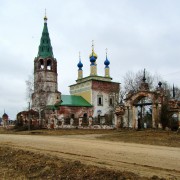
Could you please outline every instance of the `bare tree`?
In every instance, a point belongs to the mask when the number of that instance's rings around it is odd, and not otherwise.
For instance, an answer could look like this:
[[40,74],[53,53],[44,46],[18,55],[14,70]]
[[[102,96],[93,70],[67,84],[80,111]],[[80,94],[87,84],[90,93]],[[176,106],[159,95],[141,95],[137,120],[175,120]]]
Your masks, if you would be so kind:
[[[43,89],[42,76],[40,75],[38,76],[38,80],[35,84],[34,81],[34,75],[32,74],[33,75],[29,75],[27,80],[25,81],[26,85],[26,96],[28,104],[30,103],[32,106],[33,104],[32,108],[39,113],[39,117],[41,125],[42,125],[42,112],[45,110],[47,102],[47,94]],[[34,94],[37,93],[36,95]]]
[[[131,91],[132,92],[136,92],[138,91],[144,75],[143,70],[140,70],[136,73],[129,71],[126,73],[123,79],[124,79],[124,85],[121,89],[120,94],[121,97],[125,97],[126,94]],[[156,90],[157,87],[159,82],[161,81],[163,89],[164,89],[166,94],[169,98],[173,98],[173,83],[172,85],[167,82],[168,81],[163,80],[163,79],[160,75],[156,74],[152,75],[150,72],[146,71],[145,74],[146,82],[148,83],[150,91],[151,90]],[[180,90],[176,85],[174,88],[175,96],[176,98],[180,98]]]
[[[173,102],[177,102],[177,100],[180,100],[180,88],[169,83],[161,78],[161,76],[157,74],[153,75],[150,73],[146,71],[145,76],[146,81],[144,82],[147,82],[149,86],[149,90],[152,91],[153,91],[157,90],[158,84],[160,81],[162,85],[161,86],[164,90],[165,95],[164,99],[164,103],[162,104],[162,108],[161,119],[163,127],[164,128],[168,126],[170,127],[171,122],[169,110],[170,108],[170,103],[172,100],[176,100]],[[130,92],[132,93],[136,93],[139,89],[141,82],[142,84],[144,74],[142,69],[136,73],[134,73],[130,71],[125,74],[124,79],[124,86],[122,86],[120,93],[121,99],[125,99],[127,94]],[[148,116],[150,116],[152,112],[150,110],[147,115]],[[141,99],[142,103],[144,102],[142,101],[147,101],[147,99]]]
[[26,85],[26,98],[28,103],[32,103],[32,95],[34,91],[34,78],[32,73],[31,75],[29,75],[27,80],[25,81]]
[[173,85],[175,84],[170,84],[166,81],[162,81],[162,86],[165,92],[165,94],[167,98],[167,100],[172,99],[172,98],[178,100],[180,100],[180,88],[176,86]]
[[[140,70],[136,73],[130,71],[126,73],[123,79],[124,79],[124,86],[123,90],[125,94],[129,92],[130,91],[136,92],[138,91],[144,75],[144,70]],[[160,79],[160,78],[156,76],[156,77],[152,75],[151,74],[150,72],[146,71],[145,74],[146,81],[149,85],[150,90],[154,89],[154,82],[158,80],[155,79]]]

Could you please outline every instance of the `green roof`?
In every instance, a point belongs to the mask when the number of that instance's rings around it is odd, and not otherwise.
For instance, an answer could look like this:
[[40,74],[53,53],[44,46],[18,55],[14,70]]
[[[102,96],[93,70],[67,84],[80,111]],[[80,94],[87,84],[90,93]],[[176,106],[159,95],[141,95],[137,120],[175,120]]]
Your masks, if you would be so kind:
[[57,105],[64,106],[69,106],[84,107],[92,107],[92,105],[82,97],[81,96],[69,95],[61,95],[61,100],[62,102]]
[[58,106],[54,105],[48,105],[47,104],[46,109],[51,110],[58,110]]
[[46,58],[47,57],[53,57],[53,53],[52,49],[51,42],[49,35],[47,24],[46,20],[44,23],[44,26],[40,42],[38,54],[38,57]]

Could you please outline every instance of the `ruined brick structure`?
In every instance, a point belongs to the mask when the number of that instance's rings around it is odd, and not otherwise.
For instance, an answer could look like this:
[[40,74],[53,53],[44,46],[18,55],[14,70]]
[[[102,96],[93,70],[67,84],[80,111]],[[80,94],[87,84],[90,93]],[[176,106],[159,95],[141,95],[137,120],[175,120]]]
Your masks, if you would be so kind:
[[[160,82],[159,81],[159,86],[155,91],[151,91],[150,92],[148,83],[146,82],[145,73],[145,69],[144,71],[144,75],[138,91],[136,92],[130,92],[127,96],[123,105],[122,104],[117,106],[115,111],[116,115],[116,122],[115,120],[116,127],[126,127],[135,129],[148,128],[162,128],[163,123],[164,119],[162,119],[162,109],[167,103],[168,108],[165,113],[169,116],[170,121],[171,123],[171,116],[175,116],[176,118],[176,122],[177,128],[180,121],[180,102],[174,98],[169,100],[167,100],[166,96],[165,91],[162,87],[162,83]],[[151,119],[147,120],[143,119],[143,115],[145,115],[144,110],[145,110],[145,106],[149,106],[148,105],[152,106],[151,109],[152,112]],[[124,110],[122,114],[121,115],[122,106]]]

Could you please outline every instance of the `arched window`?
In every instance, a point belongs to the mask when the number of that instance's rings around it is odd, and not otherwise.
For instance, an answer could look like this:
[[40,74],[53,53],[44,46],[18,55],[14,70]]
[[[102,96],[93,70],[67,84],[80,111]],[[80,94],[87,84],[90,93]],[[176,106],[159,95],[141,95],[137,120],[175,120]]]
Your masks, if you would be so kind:
[[42,59],[39,60],[39,65],[40,69],[44,69],[44,60]]
[[48,59],[47,62],[47,70],[52,70],[52,63],[51,59]]
[[114,104],[114,98],[111,94],[109,97],[109,106],[113,106]]
[[99,106],[103,106],[103,95],[98,95],[97,98],[97,105]]

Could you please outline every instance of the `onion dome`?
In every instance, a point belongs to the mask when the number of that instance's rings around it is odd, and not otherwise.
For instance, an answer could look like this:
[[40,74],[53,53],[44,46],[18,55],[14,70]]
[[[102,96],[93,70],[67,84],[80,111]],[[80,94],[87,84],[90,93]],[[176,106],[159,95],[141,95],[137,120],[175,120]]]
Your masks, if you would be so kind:
[[158,85],[161,89],[162,84],[163,83],[159,81]]
[[107,59],[107,55],[106,58],[106,60],[104,62],[105,67],[108,68],[110,63],[111,62]]
[[92,53],[89,55],[90,61],[93,65],[94,64],[97,58],[97,55],[94,51],[94,45],[92,40]]
[[95,56],[91,56],[90,59],[90,61],[93,65],[95,63],[96,59],[96,57]]
[[78,62],[77,67],[80,69],[78,70],[82,70],[83,65],[81,61],[80,55],[80,51],[79,54],[79,64]]
[[104,62],[105,68],[109,68],[110,61],[108,60],[107,55],[107,48],[106,51],[106,60]]
[[44,18],[44,23],[47,23],[47,19],[48,20],[46,16]]
[[89,56],[89,58],[94,57],[96,59],[97,59],[97,55],[94,51],[94,47],[92,50],[92,52]]
[[8,116],[5,112],[4,110],[4,115],[3,113],[2,119],[7,120],[8,118]]
[[2,117],[4,118],[8,118],[8,116],[5,112]]
[[77,67],[80,69],[78,70],[82,70],[83,65],[80,59],[79,62],[77,65]]

